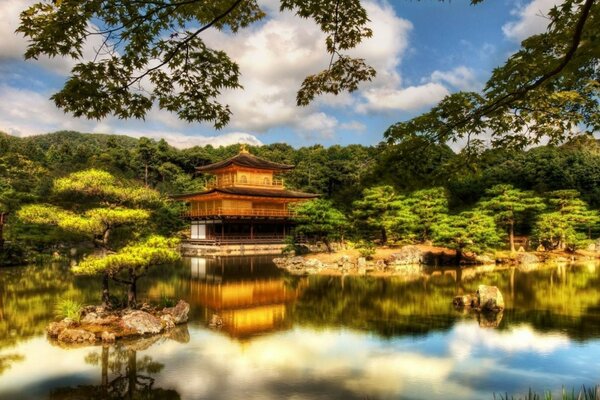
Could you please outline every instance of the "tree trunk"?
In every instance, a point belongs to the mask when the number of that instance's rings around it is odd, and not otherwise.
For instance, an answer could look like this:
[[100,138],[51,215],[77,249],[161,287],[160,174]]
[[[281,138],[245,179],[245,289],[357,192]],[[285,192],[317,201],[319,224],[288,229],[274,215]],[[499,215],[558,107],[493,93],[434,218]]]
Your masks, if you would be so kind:
[[460,266],[460,262],[462,261],[462,250],[461,248],[457,248],[456,251],[455,260],[456,264]]
[[387,233],[385,227],[382,227],[381,230],[381,236],[382,244],[386,244],[387,242]]
[[108,272],[104,272],[102,275],[102,306],[105,307],[109,307],[110,303],[109,281],[109,276]]
[[512,220],[509,224],[509,234],[510,248],[511,252],[515,252],[514,233],[514,223]]
[[128,307],[133,309],[136,308],[137,302],[137,281],[138,277],[136,276],[134,271],[133,269],[129,269],[130,281],[128,288]]
[[0,213],[0,251],[4,250],[3,249],[4,241],[3,235],[3,231],[5,220],[7,214],[5,213]]
[[145,186],[148,187],[148,165],[146,162],[145,166],[145,170],[144,177]]

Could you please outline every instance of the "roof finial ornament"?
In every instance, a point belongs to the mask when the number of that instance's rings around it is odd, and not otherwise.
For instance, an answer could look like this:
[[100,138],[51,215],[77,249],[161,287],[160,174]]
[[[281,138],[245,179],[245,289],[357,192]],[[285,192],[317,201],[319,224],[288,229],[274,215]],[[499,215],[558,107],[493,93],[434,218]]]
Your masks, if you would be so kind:
[[248,154],[249,152],[249,151],[246,144],[245,143],[241,143],[240,145],[240,149],[239,153],[242,154]]

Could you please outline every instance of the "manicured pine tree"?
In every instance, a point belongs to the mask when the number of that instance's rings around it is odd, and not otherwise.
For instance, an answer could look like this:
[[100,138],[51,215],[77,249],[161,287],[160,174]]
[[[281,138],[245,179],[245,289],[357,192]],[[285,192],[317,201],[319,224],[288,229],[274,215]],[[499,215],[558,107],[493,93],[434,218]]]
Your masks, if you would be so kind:
[[444,188],[438,187],[436,188],[426,189],[413,192],[406,200],[406,204],[410,207],[410,212],[412,212],[416,218],[415,229],[415,233],[418,239],[422,241],[426,241],[432,239],[432,228],[438,223],[445,218],[448,212],[448,195]]
[[532,191],[524,191],[507,184],[500,184],[494,186],[486,191],[486,197],[476,206],[493,217],[498,225],[506,228],[508,232],[511,252],[516,252],[514,240],[515,230],[515,225],[520,222],[526,216],[528,212],[539,212],[545,209],[546,206],[543,198],[536,196]]
[[597,225],[600,220],[600,216],[596,210],[590,210],[586,202],[581,199],[578,191],[574,190],[559,190],[548,193],[549,198],[548,200],[550,212],[544,213],[539,217],[534,230],[534,234],[538,239],[546,248],[563,250],[568,247],[574,249],[585,239],[586,235],[583,231],[587,231],[589,237],[593,226]]
[[431,232],[434,243],[448,247],[456,250],[456,259],[459,264],[465,252],[472,252],[478,254],[498,247],[502,241],[502,237],[499,233],[493,217],[479,210],[473,210],[475,211],[463,212],[457,215],[449,215],[434,225]]
[[321,199],[314,200],[302,203],[295,207],[296,215],[294,219],[296,223],[295,233],[309,237],[323,242],[329,251],[331,251],[331,241],[343,241],[345,231],[348,227],[348,223],[347,219],[343,213],[335,208],[330,201]]
[[[121,181],[105,171],[91,169],[71,174],[64,178],[58,179],[54,182],[53,189],[54,193],[62,196],[65,202],[73,201],[75,212],[49,204],[26,205],[18,211],[19,218],[24,221],[35,224],[56,226],[65,230],[89,237],[97,248],[102,258],[115,251],[110,239],[115,230],[120,227],[134,227],[148,221],[151,215],[149,211],[139,207],[149,207],[159,204],[162,200],[157,192]],[[102,273],[102,304],[109,305],[109,279],[116,277],[113,269],[100,270],[95,268],[94,273]],[[78,210],[82,202],[88,206],[86,210]]]
[[[144,241],[139,242],[126,246],[115,253],[104,256],[95,256],[89,257],[77,265],[73,270],[76,274],[91,275],[108,273],[115,281],[125,284],[128,288],[128,297],[127,299],[128,307],[135,308],[137,304],[137,282],[140,277],[144,276],[150,267],[157,265],[166,264],[178,260],[180,256],[176,249],[178,242],[176,239],[169,239],[159,236],[151,236]],[[120,278],[124,274],[127,278]]]
[[353,218],[356,224],[363,225],[370,229],[378,231],[380,234],[381,243],[385,244],[388,240],[390,228],[394,225],[394,221],[396,213],[403,205],[400,198],[391,186],[378,186],[364,189],[362,198],[353,203]]

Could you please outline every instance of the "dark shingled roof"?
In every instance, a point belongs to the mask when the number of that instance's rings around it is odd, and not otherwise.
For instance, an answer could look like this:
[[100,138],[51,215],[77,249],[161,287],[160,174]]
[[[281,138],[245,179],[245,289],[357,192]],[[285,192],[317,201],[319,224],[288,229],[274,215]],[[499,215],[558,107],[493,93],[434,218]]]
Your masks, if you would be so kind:
[[307,199],[319,197],[321,195],[288,190],[266,189],[243,187],[226,187],[222,188],[214,188],[208,191],[172,196],[174,199],[180,199],[200,195],[205,195],[216,192],[227,194],[258,197],[271,197],[288,198]]
[[202,172],[211,171],[227,167],[233,165],[258,169],[275,170],[285,170],[294,169],[293,165],[280,164],[257,157],[247,152],[240,152],[239,154],[226,160],[203,166],[196,167],[196,170]]

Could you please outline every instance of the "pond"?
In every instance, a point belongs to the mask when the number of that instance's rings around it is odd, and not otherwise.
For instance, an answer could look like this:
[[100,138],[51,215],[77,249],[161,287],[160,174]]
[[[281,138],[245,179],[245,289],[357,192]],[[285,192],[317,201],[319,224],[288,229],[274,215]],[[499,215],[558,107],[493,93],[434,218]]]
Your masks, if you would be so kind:
[[[525,393],[531,388],[538,391],[596,385],[600,381],[600,266],[593,263],[581,265],[544,265],[532,271],[489,267],[435,270],[413,277],[293,277],[280,272],[268,257],[239,258],[185,259],[180,263],[156,269],[140,281],[139,298],[154,302],[183,298],[191,304],[190,322],[167,335],[103,347],[63,348],[47,340],[43,329],[53,317],[53,306],[59,298],[73,298],[86,303],[96,302],[100,289],[97,279],[71,276],[68,266],[54,265],[0,269],[0,399],[79,399],[130,398],[161,399],[265,399],[284,398],[307,399],[386,399],[492,399],[494,393]],[[479,320],[474,316],[455,311],[450,302],[455,294],[475,291],[480,283],[500,286],[508,308],[495,321]],[[225,323],[214,329],[208,325],[216,313]]]

